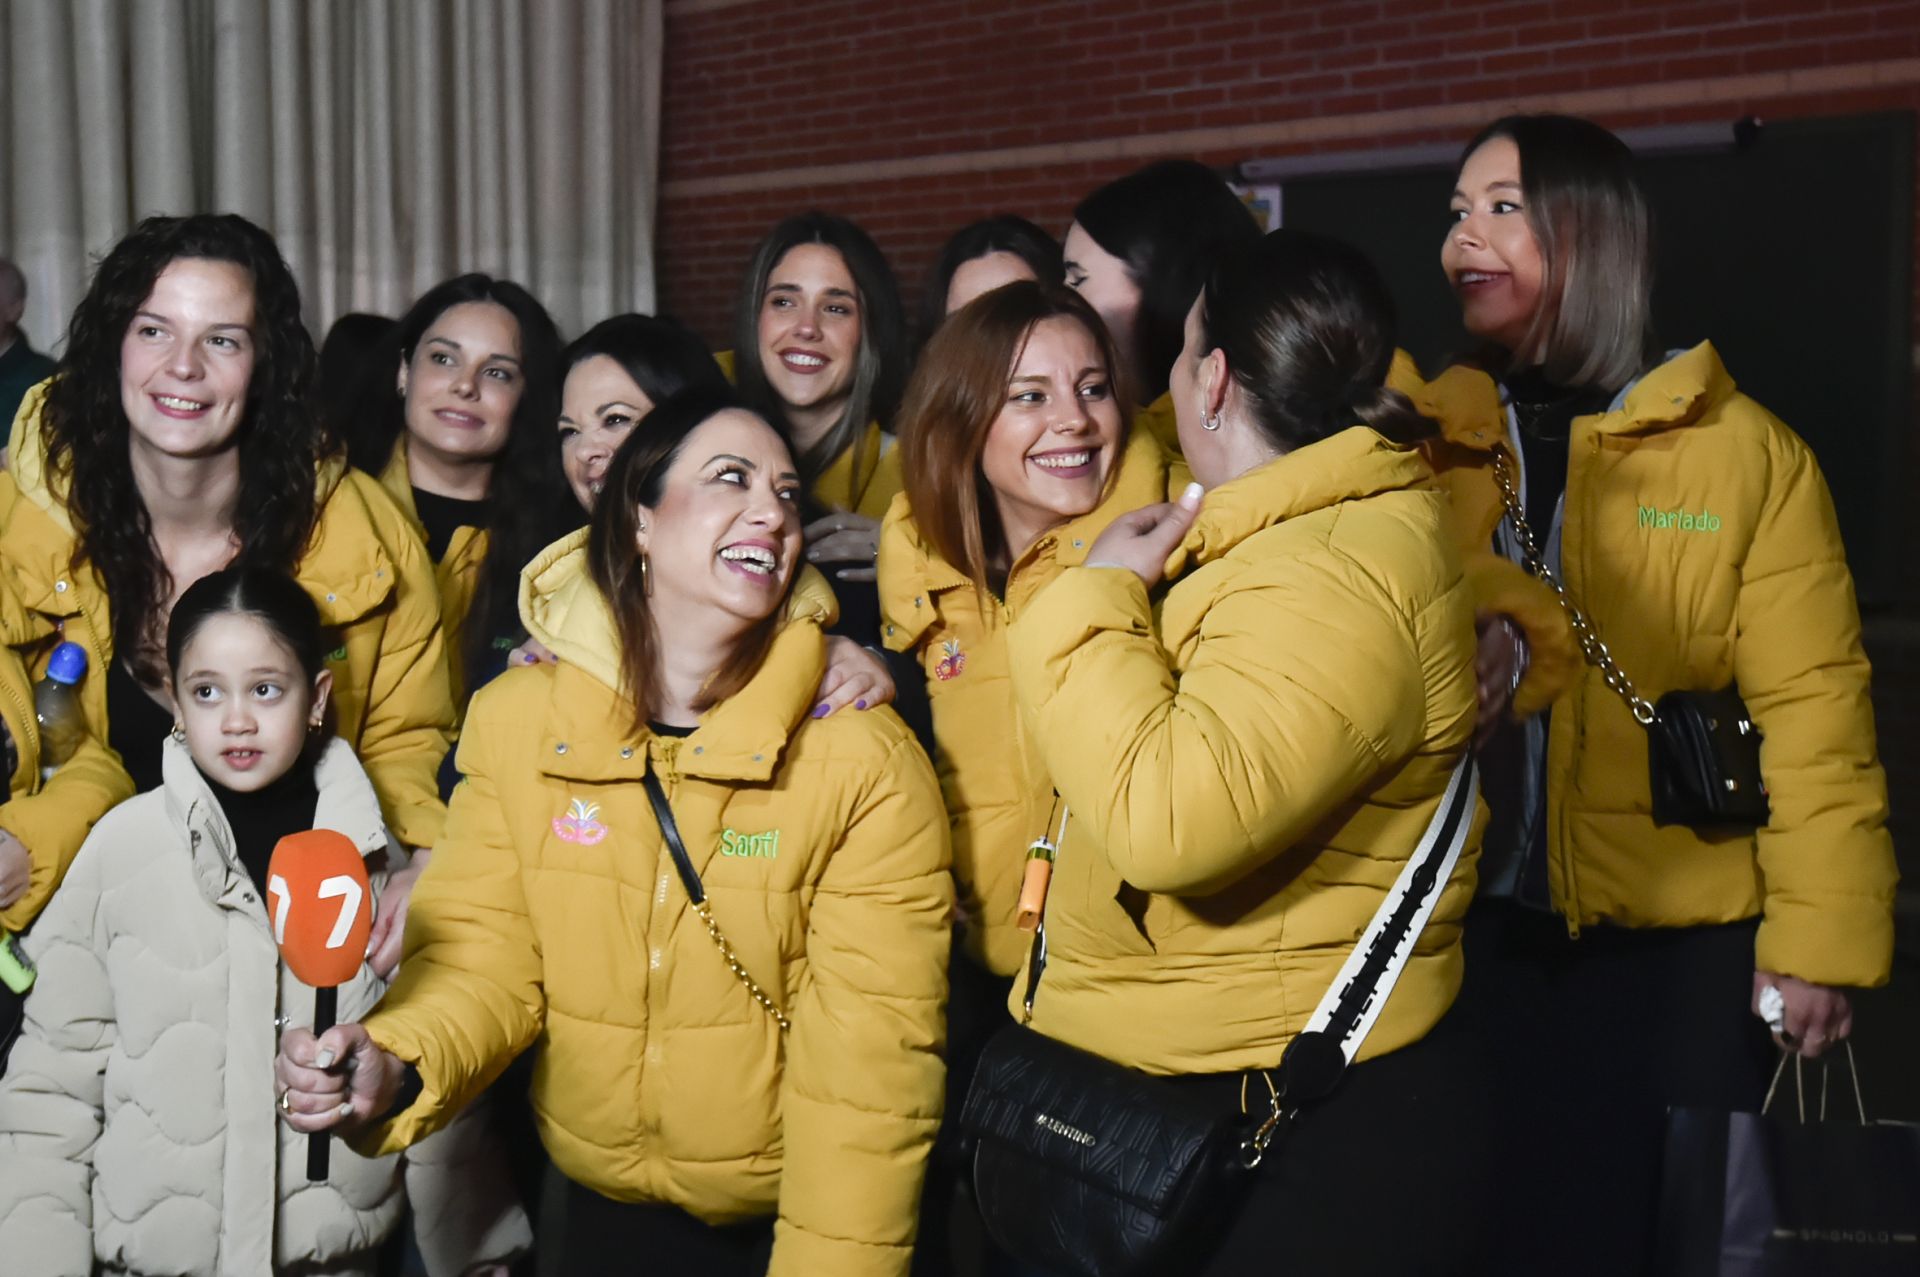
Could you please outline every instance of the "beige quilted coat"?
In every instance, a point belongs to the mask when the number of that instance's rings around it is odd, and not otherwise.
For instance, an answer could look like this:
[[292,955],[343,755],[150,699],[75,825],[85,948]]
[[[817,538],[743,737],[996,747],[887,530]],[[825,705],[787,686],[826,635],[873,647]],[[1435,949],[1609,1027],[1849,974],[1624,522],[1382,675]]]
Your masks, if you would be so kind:
[[[232,853],[229,827],[183,746],[167,742],[163,786],[125,802],[98,824],[51,903],[23,943],[40,972],[0,1092],[0,1270],[36,1277],[87,1277],[92,1272],[219,1277],[372,1273],[375,1249],[398,1224],[407,1190],[424,1218],[422,1249],[436,1277],[525,1248],[527,1223],[495,1166],[475,1151],[479,1126],[460,1122],[443,1135],[454,1147],[416,1149],[416,1165],[395,1157],[364,1159],[336,1141],[327,1183],[311,1186],[305,1175],[306,1140],[277,1121],[273,1072],[278,1016],[309,1024],[314,993],[280,966],[263,901]],[[374,790],[349,747],[336,739],[320,760],[316,825],[345,833],[368,856],[376,891],[386,875],[388,838]],[[359,1020],[384,989],[365,965],[339,993],[340,1020]]]

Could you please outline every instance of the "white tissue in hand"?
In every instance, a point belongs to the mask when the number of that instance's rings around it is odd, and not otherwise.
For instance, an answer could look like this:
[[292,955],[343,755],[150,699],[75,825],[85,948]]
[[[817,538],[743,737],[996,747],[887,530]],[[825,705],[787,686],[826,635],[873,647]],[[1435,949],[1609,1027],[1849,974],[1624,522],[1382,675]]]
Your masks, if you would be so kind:
[[1784,1032],[1784,1020],[1785,1002],[1784,997],[1778,987],[1769,985],[1762,989],[1758,998],[1758,1013],[1774,1032]]

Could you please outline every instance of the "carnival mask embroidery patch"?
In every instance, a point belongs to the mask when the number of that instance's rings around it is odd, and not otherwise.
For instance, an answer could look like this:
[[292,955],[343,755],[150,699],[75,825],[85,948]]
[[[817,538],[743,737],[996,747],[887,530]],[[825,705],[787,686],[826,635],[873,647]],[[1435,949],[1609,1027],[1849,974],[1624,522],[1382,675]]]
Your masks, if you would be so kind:
[[552,821],[554,834],[563,841],[583,845],[594,845],[603,840],[608,832],[607,826],[597,820],[599,806],[577,798],[571,800],[567,814]]

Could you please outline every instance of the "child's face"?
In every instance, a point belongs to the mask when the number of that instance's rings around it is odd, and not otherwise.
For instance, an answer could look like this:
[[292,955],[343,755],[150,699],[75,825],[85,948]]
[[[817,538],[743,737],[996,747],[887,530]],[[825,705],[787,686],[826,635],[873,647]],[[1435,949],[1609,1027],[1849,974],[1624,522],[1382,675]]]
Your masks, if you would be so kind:
[[325,669],[310,684],[293,652],[260,620],[242,613],[209,617],[183,649],[174,682],[176,707],[191,756],[204,775],[236,792],[256,792],[285,775],[296,764],[314,723],[322,717],[331,676]]

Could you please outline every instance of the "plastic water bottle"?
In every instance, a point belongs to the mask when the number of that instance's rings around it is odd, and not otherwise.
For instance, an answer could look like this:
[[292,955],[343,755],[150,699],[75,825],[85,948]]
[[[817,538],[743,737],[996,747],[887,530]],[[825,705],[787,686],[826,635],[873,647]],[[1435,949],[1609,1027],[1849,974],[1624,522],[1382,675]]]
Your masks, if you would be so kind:
[[76,684],[87,674],[88,662],[85,650],[78,644],[64,641],[53,650],[47,673],[34,686],[34,705],[41,738],[40,762],[43,779],[50,778],[56,769],[73,755],[83,738],[86,728]]

